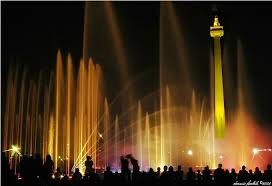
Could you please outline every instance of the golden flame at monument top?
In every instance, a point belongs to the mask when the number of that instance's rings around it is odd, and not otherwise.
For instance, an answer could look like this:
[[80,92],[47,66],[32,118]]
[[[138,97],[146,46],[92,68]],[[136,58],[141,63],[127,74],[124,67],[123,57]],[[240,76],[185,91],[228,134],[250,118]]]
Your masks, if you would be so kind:
[[224,98],[223,80],[222,67],[221,46],[220,41],[220,36],[221,38],[224,34],[223,27],[222,25],[221,27],[217,16],[215,16],[213,25],[210,29],[210,36],[214,38],[214,107],[215,135],[218,139],[224,137],[225,129],[225,117]]
[[217,16],[215,16],[214,19],[213,26],[210,27],[210,36],[213,37],[222,37],[224,34],[223,26],[220,26],[220,24],[219,20]]

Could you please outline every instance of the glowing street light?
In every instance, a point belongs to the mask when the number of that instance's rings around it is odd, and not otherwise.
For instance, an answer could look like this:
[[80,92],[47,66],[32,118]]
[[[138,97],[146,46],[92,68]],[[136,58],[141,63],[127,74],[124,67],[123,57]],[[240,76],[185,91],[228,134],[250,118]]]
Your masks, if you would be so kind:
[[223,155],[220,155],[219,158],[222,159],[224,158]]
[[187,154],[190,156],[194,155],[193,154],[193,151],[192,150],[188,150]]
[[261,149],[253,148],[252,152],[253,152],[254,155],[258,154],[260,152],[271,152],[272,150],[269,148],[265,149]]
[[14,145],[12,145],[12,150],[16,152],[20,152],[19,151],[20,148]]
[[14,156],[15,154],[19,154],[17,155],[22,156],[22,154],[20,152],[20,148],[18,146],[14,145],[12,145],[10,149],[4,151],[2,152],[7,152],[11,151],[12,152],[11,156]]
[[259,153],[259,150],[257,148],[253,148],[252,153],[253,151],[254,156],[255,155]]

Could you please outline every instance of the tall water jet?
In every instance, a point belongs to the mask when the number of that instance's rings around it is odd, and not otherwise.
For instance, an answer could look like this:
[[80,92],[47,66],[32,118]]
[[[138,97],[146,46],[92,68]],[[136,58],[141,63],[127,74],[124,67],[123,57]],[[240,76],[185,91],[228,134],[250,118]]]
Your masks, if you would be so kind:
[[[245,104],[247,100],[243,99],[246,93],[243,86],[246,75],[241,72],[243,70],[240,47],[238,47],[238,103],[237,114],[234,118],[234,134],[229,134],[233,131],[226,127],[226,135],[223,139],[224,134],[225,114],[223,109],[225,105],[224,99],[228,99],[223,92],[223,83],[220,46],[221,28],[219,24],[212,27],[211,33],[220,35],[214,35],[214,62],[211,69],[211,87],[212,109],[205,99],[201,98],[201,91],[193,90],[192,78],[196,77],[190,76],[194,69],[188,68],[192,61],[188,59],[186,49],[190,47],[184,39],[190,40],[190,37],[184,37],[174,4],[169,2],[161,2],[160,7],[160,82],[159,89],[138,100],[138,102],[127,103],[133,93],[128,76],[128,65],[121,33],[113,3],[101,3],[102,16],[97,16],[93,26],[88,26],[90,20],[89,13],[95,9],[98,4],[92,3],[93,7],[86,5],[85,16],[83,58],[79,63],[79,68],[73,63],[70,53],[66,58],[58,51],[55,71],[50,73],[49,82],[43,71],[38,74],[36,80],[28,77],[25,69],[22,76],[17,68],[9,71],[7,90],[3,137],[3,145],[6,150],[14,143],[18,143],[24,154],[42,153],[44,159],[47,153],[52,156],[55,163],[55,168],[59,167],[68,174],[76,168],[84,173],[86,155],[92,155],[95,170],[109,165],[118,170],[120,166],[120,155],[131,153],[138,159],[141,170],[151,167],[170,165],[196,166],[200,169],[204,166],[208,165],[214,168],[217,162],[222,162],[229,167],[234,164],[225,164],[225,160],[233,156],[237,164],[245,163],[249,164],[252,153],[247,151],[254,144],[250,137],[244,137],[248,134],[253,136],[257,135],[248,129],[253,130],[255,126],[247,112]],[[118,96],[109,99],[105,98],[103,86],[102,72],[100,66],[94,63],[90,57],[88,52],[97,40],[90,39],[91,32],[99,27],[106,32],[99,32],[98,36],[109,45],[113,42],[113,51],[110,55],[113,59],[106,59],[107,53],[100,49],[104,47],[103,42],[98,42],[100,46],[93,53],[102,53],[101,58],[95,58],[102,64],[110,60],[120,73],[121,78],[120,87],[113,86],[107,90],[114,91],[124,88]],[[225,145],[215,148],[215,138],[216,134]],[[238,138],[239,133],[244,138],[234,145],[232,140]],[[110,74],[110,83],[114,84],[115,75]],[[159,105],[148,104],[150,100],[155,101]],[[217,157],[224,153],[224,161]],[[122,98],[125,103],[114,101]],[[117,103],[117,109],[112,107],[113,103]],[[230,118],[226,113],[226,121]],[[219,117],[223,122],[215,120]],[[139,65],[141,71],[143,66]],[[260,131],[259,135],[264,135]]]
[[[84,62],[90,57],[97,58],[104,69],[110,70],[110,73],[114,75],[110,77],[105,77],[104,81],[108,84],[116,85],[109,91],[110,93],[109,98],[113,97],[117,94],[122,92],[122,96],[118,97],[122,99],[120,99],[120,105],[115,106],[125,112],[127,108],[132,106],[134,99],[134,93],[132,84],[131,80],[130,71],[128,64],[128,59],[122,36],[122,31],[119,25],[117,11],[115,11],[115,5],[111,2],[86,2],[85,5],[84,23],[83,54]],[[132,120],[131,113],[128,113],[130,116],[129,120]],[[116,92],[116,90],[121,90],[120,92]],[[100,52],[105,50],[107,52]]]
[[[97,164],[97,154],[99,138],[99,120],[101,109],[100,105],[102,97],[101,75],[101,71],[100,66],[93,63],[92,59],[89,59],[88,64],[85,64],[81,59],[77,81],[76,103],[75,122],[75,132],[74,134],[76,150],[73,168],[80,166],[83,172],[84,166],[85,155],[89,154],[92,156],[94,163],[95,168]],[[87,88],[84,88],[86,84]]]
[[110,120],[110,116],[109,107],[107,99],[105,99],[104,104],[104,125],[103,129],[104,133],[103,139],[104,143],[104,151],[105,167],[109,166],[109,152],[110,154],[109,147],[109,140]]
[[120,140],[119,134],[120,136],[119,131],[119,123],[118,116],[115,117],[114,128],[115,133],[114,131],[115,138],[113,139],[115,139],[114,142],[114,153],[115,157],[114,155],[115,163],[115,168],[118,169],[119,165],[119,155],[118,151],[120,150],[119,147],[119,142],[120,144],[119,138]]
[[72,103],[72,94],[73,86],[72,88],[73,82],[73,71],[72,58],[70,54],[68,55],[67,64],[67,75],[66,80],[67,78],[66,91],[66,113],[66,146],[64,149],[66,150],[65,157],[67,160],[67,164],[66,171],[68,174],[69,176],[70,170],[70,152],[71,136],[71,125]]
[[62,59],[60,51],[58,51],[57,55],[57,59],[56,76],[56,95],[55,100],[56,98],[56,104],[55,109],[56,107],[55,116],[55,133],[54,137],[55,137],[54,159],[55,167],[58,167],[59,145],[59,127],[61,111],[61,99],[62,97],[61,92],[62,88],[63,88],[61,83],[62,83],[63,74],[62,73]]
[[139,100],[137,110],[137,125],[136,123],[137,127],[136,131],[137,139],[137,155],[140,161],[139,162],[140,167],[144,166],[143,165],[143,154],[142,135],[143,137],[142,132],[142,110],[141,103]]
[[[172,2],[160,2],[160,17],[159,38],[160,82],[160,105],[159,112],[160,154],[160,166],[174,162],[174,155],[177,162],[177,153],[172,153],[175,142],[174,135],[174,127],[180,125],[184,120],[176,112],[179,108],[184,107],[189,109],[189,103],[188,101],[192,92],[192,82],[190,66],[186,46],[184,34],[177,14],[174,6]],[[173,105],[170,100],[175,100]],[[179,122],[177,118],[180,118]]]
[[152,152],[151,145],[151,135],[150,122],[148,113],[146,113],[145,120],[145,135],[143,135],[145,139],[144,141],[147,143],[145,150],[145,153],[144,153],[147,157],[147,163],[145,163],[147,167],[146,166],[147,170],[150,166],[151,168],[151,150]]
[[54,149],[53,151],[54,145],[54,119],[52,114],[50,114],[49,126],[48,139],[48,148],[46,149],[48,154],[53,155]]

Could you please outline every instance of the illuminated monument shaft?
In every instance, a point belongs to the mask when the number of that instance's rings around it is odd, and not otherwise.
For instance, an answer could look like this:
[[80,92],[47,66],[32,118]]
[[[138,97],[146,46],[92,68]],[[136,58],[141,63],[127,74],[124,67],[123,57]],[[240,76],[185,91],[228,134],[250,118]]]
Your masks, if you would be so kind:
[[225,116],[224,101],[223,80],[222,67],[221,52],[220,37],[224,36],[223,26],[220,26],[217,15],[214,19],[214,22],[212,27],[210,27],[210,36],[214,38],[214,106],[215,126],[215,135],[217,138],[221,138],[224,136],[225,124]]

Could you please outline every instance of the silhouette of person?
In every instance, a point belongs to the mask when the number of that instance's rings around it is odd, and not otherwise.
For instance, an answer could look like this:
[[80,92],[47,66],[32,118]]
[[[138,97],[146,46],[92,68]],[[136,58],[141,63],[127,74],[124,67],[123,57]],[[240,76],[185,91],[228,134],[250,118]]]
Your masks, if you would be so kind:
[[126,183],[126,182],[130,181],[130,176],[129,163],[128,159],[123,156],[120,157],[121,165],[121,175],[122,181]]
[[27,165],[28,157],[25,155],[24,154],[20,162],[20,173],[21,175],[20,176],[24,178],[26,177],[28,172],[27,169]]
[[180,185],[181,184],[183,180],[183,176],[184,172],[183,173],[181,165],[178,165],[178,168],[176,172],[175,173],[176,181],[177,185]]
[[131,160],[130,161],[133,167],[132,180],[132,182],[138,182],[138,181],[140,178],[140,168],[138,164],[138,160],[137,160],[130,154],[129,154],[125,157]]
[[259,169],[259,167],[256,167],[254,173],[254,180],[259,181],[262,179],[262,173]]
[[155,185],[159,185],[160,181],[161,172],[161,168],[159,167],[157,167],[157,171],[155,173],[155,181],[156,179]]
[[197,170],[197,172],[196,176],[198,184],[202,184],[202,178],[201,171],[199,170]]
[[53,160],[52,160],[50,155],[48,155],[47,154],[46,159],[44,163],[44,166],[45,176],[48,180],[49,177],[50,179],[54,171],[54,164]]
[[159,167],[157,167],[156,176],[158,179],[160,177],[161,173],[161,168]]
[[264,172],[263,177],[265,181],[272,181],[272,173],[271,164],[269,164],[268,163],[267,168]]
[[225,180],[224,184],[228,185],[232,185],[232,178],[230,173],[228,169],[226,169],[225,172],[225,177],[224,175]]
[[187,181],[189,185],[193,185],[195,182],[196,175],[192,168],[193,167],[189,167],[187,174]]
[[175,181],[175,174],[173,166],[171,166],[169,167],[168,176],[168,184],[170,185],[174,185]]
[[238,180],[241,182],[247,182],[248,180],[248,171],[247,173],[246,168],[243,164],[242,168],[243,169],[239,171],[238,176]]
[[61,180],[60,181],[60,186],[66,186],[70,185],[69,179],[67,175],[65,174]]
[[252,170],[251,169],[249,170],[248,179],[252,181],[256,179],[255,178]]
[[91,156],[87,156],[86,158],[85,165],[85,175],[90,175],[93,171],[93,162],[91,158]]
[[163,172],[162,172],[160,177],[160,181],[162,185],[166,185],[168,182],[168,175],[167,170],[168,172],[168,167],[165,165],[163,168]]
[[131,160],[130,161],[133,167],[133,172],[139,172],[140,168],[138,164],[138,160],[137,160],[130,154],[129,154],[125,157]]
[[222,164],[218,164],[218,168],[214,171],[214,180],[217,186],[217,184],[222,184],[224,180],[224,177],[225,173],[223,168],[222,170]]
[[76,186],[79,185],[82,179],[82,175],[79,170],[80,169],[76,168],[74,173],[72,177],[72,185]]
[[156,176],[154,171],[153,168],[150,168],[148,173],[147,174],[147,184],[150,185],[155,184],[156,180]]
[[33,182],[35,178],[36,173],[35,166],[35,160],[33,156],[30,156],[28,159],[28,164],[27,162],[28,166],[27,164],[28,168],[28,173],[29,177],[31,180],[31,182]]
[[107,165],[106,170],[104,173],[104,180],[103,180],[105,185],[108,185],[112,183],[113,181],[113,174],[110,167],[108,166]]
[[3,151],[1,154],[1,184],[6,185],[8,185],[8,174],[10,170],[9,167],[10,166],[9,163],[8,158]]
[[147,173],[144,171],[142,171],[142,175],[141,173],[139,180],[138,179],[136,183],[133,184],[138,185],[147,185],[148,180],[147,177]]
[[97,173],[96,174],[95,172],[90,175],[92,176],[88,176],[88,184],[91,185],[99,185],[101,180],[100,179],[100,178]]
[[231,171],[230,175],[231,173],[231,178],[233,183],[236,182],[237,178],[237,176],[236,172],[234,168],[233,169],[232,167]]
[[114,179],[112,186],[113,185],[121,185],[121,179],[119,174],[116,170],[113,177]]
[[34,163],[34,167],[35,177],[41,176],[42,175],[43,165],[43,160],[41,158],[40,154],[37,153],[35,156]]
[[210,184],[211,182],[211,172],[208,166],[206,166],[202,172],[203,176],[203,180],[204,184]]

